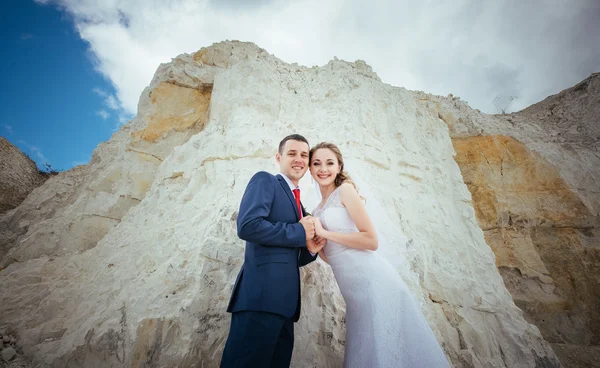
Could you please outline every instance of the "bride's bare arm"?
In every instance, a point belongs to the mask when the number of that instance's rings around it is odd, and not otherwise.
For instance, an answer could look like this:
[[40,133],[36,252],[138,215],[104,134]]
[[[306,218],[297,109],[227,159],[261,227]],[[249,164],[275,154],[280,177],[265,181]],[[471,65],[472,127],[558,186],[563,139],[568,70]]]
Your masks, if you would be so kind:
[[342,184],[339,190],[340,200],[348,212],[359,232],[347,233],[343,233],[331,232],[324,229],[318,219],[315,219],[315,228],[317,235],[333,242],[353,248],[359,249],[376,250],[378,246],[377,236],[374,225],[369,217],[362,200],[353,186],[349,184]]
[[325,263],[329,264],[326,256],[324,251],[322,250],[319,253],[318,252],[319,256]]

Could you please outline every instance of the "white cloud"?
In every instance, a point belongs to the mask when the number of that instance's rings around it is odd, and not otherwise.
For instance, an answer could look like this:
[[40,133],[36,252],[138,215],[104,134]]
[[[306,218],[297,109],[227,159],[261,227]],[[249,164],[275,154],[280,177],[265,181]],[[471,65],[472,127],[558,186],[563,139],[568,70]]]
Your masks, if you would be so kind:
[[3,127],[6,132],[8,135],[12,135],[14,134],[14,130],[12,126],[9,124],[3,124]]
[[103,120],[107,120],[110,116],[110,114],[106,111],[102,109],[96,112],[96,115],[100,116]]
[[159,64],[185,52],[193,52],[214,42],[231,39],[253,42],[285,61],[311,66],[324,64],[335,56],[348,61],[362,59],[372,66],[385,83],[442,95],[452,93],[485,112],[496,112],[492,101],[497,97],[518,96],[508,110],[520,109],[573,85],[600,69],[600,3],[596,0],[582,0],[571,2],[560,0],[545,0],[490,2],[475,0],[457,0],[453,2],[426,2],[414,0],[367,2],[358,0],[302,1],[276,0],[212,0],[208,1],[186,0],[36,0],[39,4],[54,3],[70,14],[81,37],[88,42],[95,59],[97,70],[112,82],[116,92],[114,104],[105,95],[105,102],[109,108],[118,106],[129,114],[134,114],[143,88],[148,85]]
[[17,143],[21,146],[25,148],[21,150],[28,155],[32,160],[36,161],[39,167],[43,166],[45,164],[49,163],[49,161],[42,152],[40,148],[27,142],[23,140],[19,140]]
[[106,97],[108,94],[108,93],[100,88],[96,87],[97,88],[93,88],[93,92],[97,94],[102,97]]
[[122,109],[114,95],[107,92],[99,88],[94,88],[93,91],[94,92],[100,96],[104,98],[104,102],[106,106],[110,109],[114,111],[119,111]]
[[110,95],[106,98],[105,102],[108,107],[112,110],[118,111],[120,108],[116,99],[113,95]]
[[[93,88],[93,92],[100,96],[104,99],[104,105],[110,110],[116,113],[117,117],[117,123],[115,126],[114,131],[118,130],[120,127],[122,125],[133,117],[133,114],[124,109],[114,95],[100,88]],[[106,109],[101,109],[95,113],[104,120],[110,119],[111,115]]]

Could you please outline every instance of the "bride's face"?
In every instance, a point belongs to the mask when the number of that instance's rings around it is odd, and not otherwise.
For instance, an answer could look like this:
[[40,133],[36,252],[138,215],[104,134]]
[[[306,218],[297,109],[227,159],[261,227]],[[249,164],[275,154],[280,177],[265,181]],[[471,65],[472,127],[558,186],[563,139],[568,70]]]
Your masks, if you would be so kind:
[[329,149],[322,148],[314,152],[310,166],[310,172],[315,181],[321,186],[328,186],[333,184],[336,177],[340,170],[340,165],[334,152]]

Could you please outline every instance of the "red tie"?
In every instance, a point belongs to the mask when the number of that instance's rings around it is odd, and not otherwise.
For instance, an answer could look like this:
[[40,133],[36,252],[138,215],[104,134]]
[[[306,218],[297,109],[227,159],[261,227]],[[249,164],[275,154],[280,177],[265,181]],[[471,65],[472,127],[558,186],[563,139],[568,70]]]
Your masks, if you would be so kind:
[[300,189],[296,188],[297,189],[293,189],[293,192],[296,202],[300,218],[301,220],[303,217],[300,201]]

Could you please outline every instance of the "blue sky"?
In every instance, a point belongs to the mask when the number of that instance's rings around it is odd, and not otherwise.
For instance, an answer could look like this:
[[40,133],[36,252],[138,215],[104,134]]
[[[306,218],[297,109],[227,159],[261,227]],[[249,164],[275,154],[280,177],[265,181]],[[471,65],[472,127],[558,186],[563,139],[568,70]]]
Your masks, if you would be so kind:
[[99,143],[108,139],[120,122],[118,116],[108,105],[106,99],[114,92],[111,83],[95,70],[92,54],[88,50],[88,44],[79,37],[71,20],[54,6],[37,4],[30,0],[2,0],[0,7],[0,35],[4,51],[0,61],[0,75],[4,85],[0,90],[0,134],[27,154],[40,166],[49,163],[53,168],[65,170],[82,163],[88,162],[94,149]]
[[335,57],[346,61],[365,60],[385,83],[438,95],[454,94],[486,114],[499,112],[494,100],[509,101],[509,96],[517,96],[505,110],[517,111],[574,85],[600,69],[600,0],[546,0],[508,1],[456,0],[448,3],[417,0],[379,0],[375,2],[360,0],[55,0],[1,0],[0,5],[0,35],[4,51],[0,63],[0,75],[5,84],[0,93],[0,133],[28,154],[40,165],[47,163],[64,170],[89,160],[95,147],[135,114],[140,94],[150,82],[159,65],[182,53],[192,53],[215,42],[230,40],[251,41],[286,62],[309,66],[324,65]]

